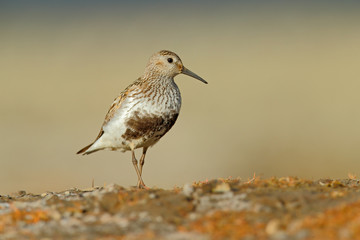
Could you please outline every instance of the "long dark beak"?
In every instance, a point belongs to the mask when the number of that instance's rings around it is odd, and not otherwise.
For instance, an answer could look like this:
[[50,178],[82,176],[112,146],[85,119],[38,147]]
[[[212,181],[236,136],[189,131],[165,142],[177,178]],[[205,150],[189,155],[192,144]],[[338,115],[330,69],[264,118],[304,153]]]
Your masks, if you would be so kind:
[[182,73],[189,76],[190,76],[203,82],[203,83],[207,84],[209,83],[202,78],[188,69],[184,67],[183,66]]

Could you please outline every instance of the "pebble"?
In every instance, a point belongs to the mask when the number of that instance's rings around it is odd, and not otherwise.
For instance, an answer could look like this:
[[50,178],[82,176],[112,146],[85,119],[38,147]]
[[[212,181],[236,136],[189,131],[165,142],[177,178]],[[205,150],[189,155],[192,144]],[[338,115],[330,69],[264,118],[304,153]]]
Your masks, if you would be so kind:
[[140,220],[147,220],[149,217],[149,213],[145,211],[143,211],[138,214]]
[[287,240],[291,239],[289,235],[284,231],[279,231],[277,232],[271,236],[271,240]]
[[16,198],[22,197],[26,195],[26,191],[22,190],[21,190],[17,192],[15,192],[10,194],[11,197]]
[[222,182],[218,184],[212,189],[212,192],[217,193],[222,193],[229,192],[231,189],[229,184],[224,182]]
[[107,192],[119,192],[120,190],[124,190],[124,188],[116,184],[112,183],[113,184],[110,184],[104,187],[104,190]]
[[78,219],[71,217],[65,217],[60,220],[60,224],[64,227],[68,228],[75,227],[82,225],[82,222]]
[[174,240],[210,240],[211,238],[205,235],[201,235],[196,233],[178,232],[174,232],[176,233],[167,234],[165,239]]
[[154,199],[158,197],[157,196],[155,193],[150,193],[149,196],[150,199]]
[[105,223],[109,223],[113,222],[113,218],[109,213],[105,213],[101,215],[99,219],[101,221],[99,222]]
[[49,214],[50,218],[51,218],[56,221],[59,221],[62,217],[62,216],[58,211],[54,210],[50,211]]
[[185,184],[183,187],[183,191],[182,191],[185,196],[187,197],[191,197],[191,196],[194,191],[194,189],[192,185],[190,184]]
[[114,221],[118,226],[122,228],[126,228],[128,227],[130,223],[128,219],[124,217],[117,215],[114,216]]
[[239,211],[250,210],[254,204],[249,201],[243,199],[245,199],[247,195],[246,193],[237,195],[230,191],[224,193],[218,194],[220,193],[208,195],[203,196],[198,199],[197,210],[201,212],[206,211],[210,209],[216,209],[228,211]]
[[10,204],[6,202],[1,203],[0,201],[0,214],[4,214],[8,213],[12,211],[10,208]]
[[83,219],[84,223],[89,224],[95,223],[96,222],[98,218],[96,216],[92,215],[86,215]]
[[277,219],[274,219],[270,220],[266,226],[265,231],[268,235],[273,235],[279,231],[280,223],[281,222]]

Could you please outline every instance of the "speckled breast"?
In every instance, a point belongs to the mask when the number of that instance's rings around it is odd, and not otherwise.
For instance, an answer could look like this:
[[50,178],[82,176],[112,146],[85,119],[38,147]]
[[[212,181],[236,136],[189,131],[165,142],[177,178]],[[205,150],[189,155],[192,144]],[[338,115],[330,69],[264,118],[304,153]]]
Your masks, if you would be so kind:
[[126,128],[121,137],[128,143],[133,143],[136,148],[150,146],[154,144],[171,129],[177,120],[181,105],[181,97],[180,92],[175,83],[171,82],[166,87],[162,86],[156,90],[144,95],[138,95],[138,99],[139,103],[136,107],[131,109],[131,113],[128,114],[128,117],[124,123]]

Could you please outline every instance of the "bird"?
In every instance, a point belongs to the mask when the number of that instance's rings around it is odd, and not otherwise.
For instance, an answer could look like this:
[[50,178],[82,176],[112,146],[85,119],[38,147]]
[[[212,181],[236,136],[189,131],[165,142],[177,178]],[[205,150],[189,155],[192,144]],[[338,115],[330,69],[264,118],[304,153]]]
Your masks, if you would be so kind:
[[[147,188],[142,178],[142,173],[146,155],[148,148],[154,145],[172,128],[178,117],[182,103],[180,91],[173,78],[179,74],[185,74],[207,84],[205,80],[184,66],[179,56],[173,52],[166,50],[162,50],[153,54],[150,58],[145,68],[143,75],[136,80],[121,92],[119,96],[115,98],[111,106],[106,115],[100,131],[95,140],[90,144],[78,151],[77,154],[87,155],[101,150],[122,151],[131,151],[132,157],[132,163],[135,169],[138,179],[137,188]],[[139,161],[136,159],[135,152],[137,148],[142,148],[142,154]]]

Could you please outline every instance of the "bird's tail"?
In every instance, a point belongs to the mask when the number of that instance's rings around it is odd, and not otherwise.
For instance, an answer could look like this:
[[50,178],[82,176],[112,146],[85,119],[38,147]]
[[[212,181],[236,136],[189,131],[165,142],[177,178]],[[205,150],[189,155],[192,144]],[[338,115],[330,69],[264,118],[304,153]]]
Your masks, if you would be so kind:
[[90,151],[86,151],[104,134],[104,132],[101,128],[101,130],[94,142],[93,142],[90,144],[86,146],[77,152],[76,154],[81,154],[85,155],[95,152],[99,150],[102,150],[98,148]]
[[88,145],[83,148],[76,153],[77,154],[81,154],[85,155],[86,154],[90,154],[85,152],[94,144],[92,143]]

